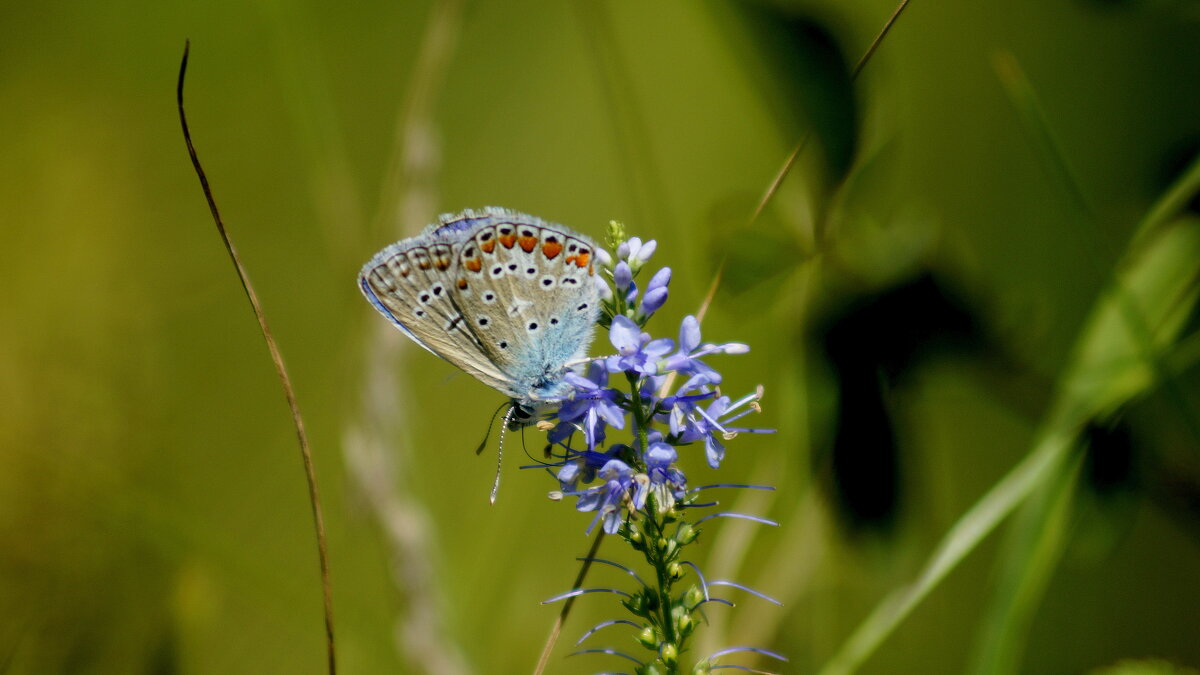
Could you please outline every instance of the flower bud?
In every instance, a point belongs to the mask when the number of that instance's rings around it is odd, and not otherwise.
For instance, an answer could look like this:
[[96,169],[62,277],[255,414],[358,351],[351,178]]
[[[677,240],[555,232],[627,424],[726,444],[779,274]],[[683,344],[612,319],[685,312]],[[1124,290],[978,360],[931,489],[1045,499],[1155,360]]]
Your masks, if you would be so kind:
[[684,571],[682,565],[677,562],[672,562],[667,567],[667,573],[670,579],[677,580],[683,577]]
[[687,638],[695,629],[696,623],[690,614],[684,614],[679,617],[678,618],[676,623],[677,633],[681,638]]
[[668,286],[671,279],[672,272],[670,267],[663,267],[656,272],[652,277],[647,286],[647,293],[654,289]]
[[668,559],[673,559],[677,555],[679,548],[678,544],[673,538],[672,540],[668,540],[664,549],[664,557]]
[[703,593],[699,587],[693,585],[687,590],[682,599],[683,604],[687,608],[693,609],[699,605],[705,598]]
[[600,275],[593,276],[593,282],[596,287],[599,296],[602,301],[608,301],[612,299],[613,295],[611,288],[606,280]]
[[624,259],[633,264],[639,251],[642,246],[642,240],[638,237],[631,237],[627,242],[627,254]]
[[617,290],[623,293],[629,288],[632,281],[632,270],[625,260],[618,262],[614,269],[613,276],[614,282]]
[[699,531],[689,523],[683,522],[678,526],[674,539],[681,545],[687,545],[694,541],[699,536]]
[[603,248],[598,247],[594,249],[596,260],[601,266],[607,268],[612,266],[613,260],[610,254]]
[[648,605],[647,596],[640,592],[629,598],[621,600],[622,605],[626,607],[631,613],[637,616],[646,617],[651,609]]
[[665,643],[660,650],[660,657],[664,664],[670,668],[674,668],[677,665],[679,656],[678,649],[673,643]]
[[645,550],[644,536],[640,530],[631,524],[628,534],[626,535],[626,539],[635,551],[641,551]]
[[651,626],[647,626],[638,634],[637,639],[640,644],[649,649],[656,649],[658,645],[658,638],[656,633]]
[[641,244],[637,250],[631,250],[631,263],[635,268],[639,268],[647,262],[655,252],[657,245],[656,240],[650,240]]
[[668,289],[665,287],[660,287],[647,291],[641,303],[641,310],[642,314],[647,316],[652,314],[662,307],[666,302],[668,295]]

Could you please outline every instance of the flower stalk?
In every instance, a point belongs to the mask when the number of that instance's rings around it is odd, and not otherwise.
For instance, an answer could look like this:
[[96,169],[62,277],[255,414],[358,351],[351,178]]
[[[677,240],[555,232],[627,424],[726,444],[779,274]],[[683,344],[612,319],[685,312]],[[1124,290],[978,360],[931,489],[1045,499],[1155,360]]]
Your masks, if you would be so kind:
[[[637,284],[658,243],[625,236],[623,225],[611,223],[609,245],[615,256],[598,250],[601,272],[596,276],[603,307],[601,323],[616,354],[589,360],[585,372],[567,374],[574,391],[558,410],[547,414],[537,427],[548,432],[548,449],[553,461],[543,466],[557,478],[560,488],[550,493],[553,499],[575,498],[577,511],[594,513],[588,532],[598,525],[607,533],[616,535],[654,571],[643,580],[633,570],[609,560],[588,559],[626,570],[639,587],[629,593],[611,589],[576,589],[546,602],[597,592],[616,593],[631,617],[606,621],[587,632],[581,642],[602,627],[624,624],[636,629],[632,640],[644,650],[639,658],[613,648],[585,649],[575,654],[608,654],[636,661],[638,675],[676,675],[680,673],[706,673],[720,667],[715,660],[730,653],[754,653],[783,658],[758,648],[735,647],[695,660],[687,667],[689,640],[702,622],[701,608],[710,603],[733,604],[710,595],[711,587],[733,587],[771,601],[768,597],[734,582],[706,582],[700,568],[682,556],[700,541],[708,520],[716,516],[742,517],[773,526],[774,522],[748,514],[703,512],[718,502],[698,498],[704,488],[690,489],[678,458],[701,447],[706,464],[716,471],[725,457],[726,443],[745,433],[766,433],[772,430],[735,426],[747,414],[761,412],[762,387],[735,401],[720,392],[723,375],[705,361],[709,356],[745,354],[750,348],[742,343],[702,343],[699,321],[690,315],[681,322],[678,339],[654,338],[642,330],[667,300],[672,273],[665,266],[652,275],[643,292]],[[608,431],[629,429],[629,443],[609,443]],[[720,482],[712,487],[759,489],[765,487]],[[623,388],[610,387],[609,379],[623,375]]]

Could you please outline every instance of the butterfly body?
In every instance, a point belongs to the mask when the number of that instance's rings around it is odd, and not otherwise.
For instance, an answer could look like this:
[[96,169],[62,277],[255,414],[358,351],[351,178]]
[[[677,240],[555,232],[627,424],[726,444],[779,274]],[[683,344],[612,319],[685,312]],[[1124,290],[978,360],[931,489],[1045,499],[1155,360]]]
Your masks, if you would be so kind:
[[572,389],[564,378],[568,363],[584,357],[592,338],[600,303],[593,277],[595,273],[595,246],[589,239],[565,227],[513,211],[492,207],[444,216],[418,236],[396,242],[376,254],[363,268],[358,283],[368,302],[416,343],[512,398],[527,411],[565,398]]

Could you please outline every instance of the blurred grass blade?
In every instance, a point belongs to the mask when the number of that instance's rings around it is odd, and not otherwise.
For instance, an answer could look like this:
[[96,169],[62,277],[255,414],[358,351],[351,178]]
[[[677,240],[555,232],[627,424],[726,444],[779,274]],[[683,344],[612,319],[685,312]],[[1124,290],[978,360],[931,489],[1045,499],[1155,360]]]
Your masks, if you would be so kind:
[[1061,463],[1062,470],[1036,490],[1017,517],[989,612],[983,623],[982,640],[970,673],[1016,673],[1033,617],[1066,546],[1073,504],[1081,475],[1083,452],[1076,452],[1068,462]]
[[1065,471],[1064,463],[1081,427],[1087,422],[1144,393],[1162,381],[1161,355],[1170,350],[1197,299],[1196,277],[1200,271],[1200,223],[1184,218],[1165,227],[1164,220],[1172,215],[1167,206],[1177,206],[1200,187],[1200,172],[1194,164],[1148,213],[1139,226],[1137,239],[1147,243],[1130,249],[1107,290],[1101,294],[1076,343],[1069,365],[1061,376],[1055,398],[1029,455],[967,511],[946,534],[915,581],[890,593],[865,620],[821,671],[823,675],[850,673],[863,663],[907,615],[938,585],[977,544],[1040,485]]
[[1046,432],[1031,453],[958,520],[938,545],[919,577],[911,583],[890,593],[857,629],[821,671],[821,675],[837,675],[854,672],[899,624],[957,565],[1005,517],[1020,503],[1045,476],[1053,474],[1073,439],[1073,435]]

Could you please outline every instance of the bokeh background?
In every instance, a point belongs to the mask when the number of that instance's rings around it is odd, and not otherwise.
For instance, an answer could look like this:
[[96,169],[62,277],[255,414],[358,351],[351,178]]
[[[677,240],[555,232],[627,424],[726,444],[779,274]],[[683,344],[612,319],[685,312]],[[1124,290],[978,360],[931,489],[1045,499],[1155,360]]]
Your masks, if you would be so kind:
[[[1190,0],[1022,0],[999,4],[913,1],[856,80],[850,73],[896,6],[888,2],[230,2],[7,2],[0,6],[0,298],[0,673],[324,673],[321,591],[308,500],[293,429],[261,337],[208,214],[181,139],[173,93],[185,37],[193,41],[187,100],[195,142],[295,381],[325,499],[340,667],[344,673],[529,673],[558,610],[538,602],[570,587],[590,516],[545,498],[555,482],[525,464],[512,435],[498,504],[488,506],[494,445],[474,456],[500,396],[405,341],[362,301],[353,280],[363,260],[444,212],[492,204],[525,210],[600,238],[610,218],[659,243],[656,262],[675,269],[671,300],[650,328],[666,336],[698,306],[722,262],[726,273],[704,325],[706,339],[749,342],[752,354],[720,360],[731,393],[766,387],[760,423],[778,434],[735,439],[719,473],[685,457],[692,482],[770,482],[777,492],[725,495],[727,507],[780,520],[778,529],[727,520],[705,530],[700,561],[711,577],[735,578],[783,600],[779,608],[742,596],[736,609],[714,609],[693,655],[747,643],[788,653],[783,672],[1081,673],[1136,659],[1156,673],[1200,664],[1200,401],[1195,301],[1200,263],[1196,152],[1200,145],[1200,6]],[[611,656],[564,657],[585,628],[622,612],[609,596],[578,602],[549,673],[627,669]],[[760,218],[750,216],[793,147],[810,141]],[[637,651],[619,627],[588,642]],[[619,571],[594,570],[596,585],[623,585]],[[912,611],[890,614],[911,587]],[[611,540],[603,554],[627,560]]]

